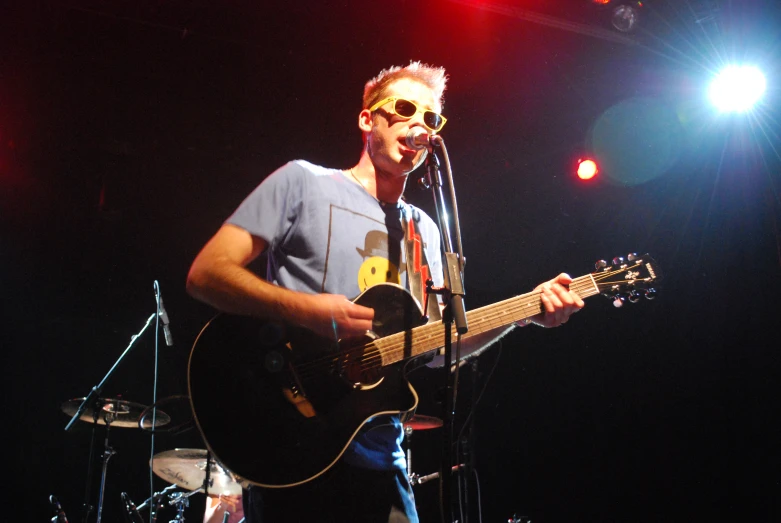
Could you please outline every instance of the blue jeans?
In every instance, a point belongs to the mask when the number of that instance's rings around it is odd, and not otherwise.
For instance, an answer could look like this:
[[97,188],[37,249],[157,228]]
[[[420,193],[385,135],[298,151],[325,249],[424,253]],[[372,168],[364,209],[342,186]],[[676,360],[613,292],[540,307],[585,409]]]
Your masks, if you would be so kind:
[[247,523],[419,523],[412,490],[405,470],[377,471],[352,467],[340,460],[327,472],[314,480],[299,486],[280,489],[266,489],[254,486],[243,491],[243,505]]

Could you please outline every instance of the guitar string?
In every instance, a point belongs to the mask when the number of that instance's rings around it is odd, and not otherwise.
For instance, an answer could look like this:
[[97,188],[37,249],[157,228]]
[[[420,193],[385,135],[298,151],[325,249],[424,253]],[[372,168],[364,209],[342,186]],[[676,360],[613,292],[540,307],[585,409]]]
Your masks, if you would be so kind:
[[[343,366],[349,368],[354,365],[359,365],[362,372],[382,367],[410,356],[416,356],[435,349],[442,344],[442,324],[433,324],[433,333],[431,328],[416,332],[411,344],[428,348],[410,355],[407,349],[409,345],[406,341],[387,343],[383,346],[379,345],[376,341],[372,344],[347,351],[343,354],[333,356],[326,361],[322,361],[299,372],[302,379],[308,378],[321,368]],[[486,331],[493,326],[507,325],[507,321],[495,321],[506,316],[502,314],[492,314],[472,323],[474,330],[482,331],[480,327],[487,325]],[[513,307],[509,312],[514,312],[525,308]]]
[[[364,348],[376,343],[378,340],[357,347],[353,349],[348,349],[339,353],[330,354],[319,359],[311,360],[308,362],[298,366],[299,370],[306,370],[320,363],[325,363],[330,364],[338,360],[339,355],[346,355],[348,357],[354,353],[360,353],[364,352]],[[530,312],[529,317],[541,312],[540,302],[536,302],[529,304],[524,304],[520,308],[516,305],[511,308],[500,309],[495,305],[501,305],[502,301],[486,308],[490,310],[496,310],[497,314],[506,316],[509,311],[516,311],[526,309]],[[439,334],[442,329],[441,321],[433,324],[423,325],[414,330],[419,333],[433,328],[435,335]],[[520,301],[526,299],[534,298],[538,293],[532,292],[505,300],[508,303]],[[473,323],[482,322],[487,314],[479,315],[480,309],[473,311],[479,314],[472,319]],[[396,333],[381,339],[387,342],[395,336],[403,337],[405,333]],[[594,286],[589,283],[588,285],[579,285],[586,289]],[[578,286],[574,281],[572,287]],[[582,281],[578,281],[577,284],[582,284]],[[587,275],[581,278],[588,278]],[[426,339],[431,336],[425,336]]]
[[[362,371],[372,370],[384,366],[383,362],[387,359],[398,361],[403,360],[407,347],[406,340],[388,343],[388,336],[356,350],[344,351],[351,353],[348,357],[343,359],[342,363],[349,366],[349,356],[359,356],[355,360],[360,362]],[[509,324],[505,321],[498,321],[515,312],[522,311],[528,316],[532,316],[540,310],[528,304],[521,306],[513,306],[500,312],[487,315],[473,320],[472,325],[473,329],[482,332],[481,327],[487,324],[486,331],[491,329],[493,324],[499,326]],[[430,350],[436,349],[440,344],[431,341],[441,341],[443,326],[440,322],[423,326],[416,333],[413,344],[424,346],[430,344]],[[300,373],[301,378],[310,377],[316,369],[310,367]],[[341,358],[336,356],[329,358],[328,365],[339,364]],[[377,346],[378,342],[382,344],[384,339],[387,346],[383,347]],[[365,347],[371,347],[366,352]],[[318,367],[324,367],[321,363]],[[424,350],[420,354],[428,351]],[[360,358],[361,354],[365,356]]]
[[[399,334],[395,334],[367,344],[304,363],[298,367],[300,378],[311,377],[311,371],[329,367],[339,363],[348,364],[351,356],[365,356],[355,360],[361,363],[362,370],[369,370],[382,366],[383,355],[394,358],[401,355],[396,361],[402,360],[407,344],[406,339],[399,343],[391,343],[386,347],[379,347],[377,343]],[[512,322],[505,322],[507,315],[514,315],[521,311],[525,314],[531,312],[526,318],[542,311],[540,303],[520,305],[513,305],[501,310],[493,306],[489,306],[489,310],[484,315],[473,318],[473,326],[490,325],[500,320],[495,326],[498,327]],[[592,277],[595,283],[640,265],[635,263],[635,266],[615,271],[606,271],[599,273],[594,273],[575,279],[569,287],[585,297],[598,293],[587,294],[583,292],[593,289],[594,285],[589,281]],[[415,330],[418,334],[416,342],[420,344],[440,336],[442,326],[440,322],[422,326]],[[509,299],[508,302],[517,302],[525,298],[533,297],[536,293],[532,292]],[[436,328],[434,334],[425,333],[431,325]],[[613,284],[596,283],[598,288],[608,286]],[[430,350],[437,348],[433,346]]]
[[[375,369],[400,361],[409,357],[407,350],[407,344],[403,342],[388,345],[385,347],[375,347],[365,353],[365,357],[361,361],[361,369],[364,371]],[[413,340],[413,344],[423,345],[424,346],[428,344],[428,349],[412,355],[415,356],[436,348],[442,345],[441,325],[433,335],[424,333]],[[488,325],[487,331],[491,328],[506,325],[507,321],[495,321],[502,315],[493,315],[493,317],[487,317],[483,319],[482,323]]]
[[[513,299],[508,300],[509,308],[500,310],[492,307],[488,309],[489,314],[485,314],[481,316],[477,316],[472,324],[477,326],[488,324],[487,330],[508,324],[505,317],[512,312],[516,313],[524,309],[529,310],[530,305],[518,307],[516,304],[521,300]],[[389,363],[395,362],[405,358],[406,342],[402,342],[401,344],[392,344],[384,348],[380,347],[382,353],[383,353],[391,360]],[[595,294],[599,291],[592,291],[594,285],[588,285],[586,286],[580,285],[579,286],[590,293],[581,292],[584,298]],[[538,303],[531,307],[532,312],[542,312],[542,309]],[[609,284],[597,284],[597,287],[603,287],[612,285],[616,282]],[[602,280],[612,275],[600,276],[599,279]],[[428,340],[426,338],[418,340],[418,344]],[[381,343],[389,337],[387,337],[378,341]],[[478,329],[479,332],[484,332],[486,331]],[[622,269],[621,271],[614,271],[617,272],[621,272],[626,269]],[[584,281],[586,277],[580,281]],[[383,357],[381,353],[379,357]],[[370,361],[370,368],[372,362]],[[434,345],[432,348],[436,348]]]
[[[299,378],[304,379],[310,377],[320,367],[333,367],[340,364],[346,366],[351,364],[349,356],[356,356],[355,360],[360,366],[362,372],[375,369],[391,363],[405,359],[407,344],[406,340],[399,343],[388,343],[388,337],[376,341],[381,344],[385,342],[386,348],[376,344],[359,347],[333,355],[320,361],[318,365],[310,365],[308,369],[299,370]],[[539,307],[527,306],[514,306],[504,309],[492,314],[486,314],[473,321],[473,326],[479,326],[486,323],[501,326],[507,324],[506,317],[509,313],[526,309],[524,313],[531,311],[533,313],[541,311]],[[433,339],[438,342],[429,346],[432,348],[419,352],[424,353],[437,347],[441,341],[441,324],[431,324],[435,331],[429,329],[417,331],[417,336],[413,343],[423,345]],[[391,359],[389,363],[384,363],[384,359]],[[594,288],[590,284],[587,288]],[[584,292],[584,297],[589,297]],[[529,316],[534,314],[525,314]]]
[[[398,333],[373,342],[308,362],[299,366],[299,374],[301,378],[311,376],[311,371],[341,363],[349,364],[350,356],[360,356],[354,359],[360,362],[363,369],[372,369],[382,365],[383,356],[394,358],[396,362],[404,358],[404,353],[407,346],[407,340],[392,344],[393,337],[404,337],[404,333]],[[538,303],[519,306],[513,305],[500,310],[493,306],[489,306],[489,310],[484,314],[473,318],[473,326],[495,323],[497,327],[511,323],[506,321],[506,316],[511,313],[516,313],[525,309],[524,314],[531,311],[527,317],[543,311]],[[627,269],[623,269],[619,271],[597,273],[578,278],[570,286],[585,297],[598,293],[587,294],[582,291],[593,289],[593,285],[588,281],[590,276],[597,280],[603,280]],[[422,326],[415,330],[417,334],[415,344],[422,344],[434,338],[441,338],[442,322]],[[517,302],[525,298],[532,297],[537,293],[533,292],[506,300],[510,303]],[[429,332],[425,327],[433,327],[433,333]],[[607,285],[598,283],[596,287],[603,287]],[[433,346],[428,350],[433,350],[437,346]],[[384,343],[385,347],[377,346]]]
[[[530,317],[543,311],[540,303],[518,305],[518,300],[513,300],[504,308],[492,308],[484,313],[471,318],[471,325],[476,335],[513,322],[507,321],[507,317]],[[395,343],[391,342],[388,346],[380,348],[380,354],[367,358],[367,369],[374,369],[376,363],[382,363],[385,358],[398,361],[404,358],[407,347],[407,341],[403,340]],[[439,346],[442,336],[441,332],[443,327],[441,324],[434,324],[434,332],[430,333],[421,331],[422,335],[412,342],[424,346],[428,343],[431,351]],[[455,337],[455,327],[452,333]],[[420,354],[428,351],[422,350]],[[586,297],[586,293],[581,292]]]

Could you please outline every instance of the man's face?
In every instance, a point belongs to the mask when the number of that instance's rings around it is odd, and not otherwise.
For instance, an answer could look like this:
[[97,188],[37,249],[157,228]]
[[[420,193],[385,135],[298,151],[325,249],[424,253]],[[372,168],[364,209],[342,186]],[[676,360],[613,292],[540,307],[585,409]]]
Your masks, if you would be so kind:
[[[416,167],[424,154],[425,150],[410,149],[406,144],[406,136],[410,129],[419,128],[431,132],[423,123],[423,115],[420,111],[411,118],[400,117],[392,112],[393,102],[388,102],[376,110],[372,120],[372,131],[368,138],[369,154],[376,168],[384,172],[399,176],[405,176]],[[392,83],[387,88],[382,98],[394,96],[408,100],[417,104],[420,108],[440,112],[442,108],[430,88],[421,83],[414,80],[405,78]]]

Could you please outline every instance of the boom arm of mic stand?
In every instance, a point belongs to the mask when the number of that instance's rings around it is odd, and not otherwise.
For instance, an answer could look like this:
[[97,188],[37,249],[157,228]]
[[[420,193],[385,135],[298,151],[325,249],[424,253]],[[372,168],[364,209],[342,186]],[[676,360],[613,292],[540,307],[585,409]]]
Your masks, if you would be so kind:
[[83,413],[91,402],[96,400],[103,388],[106,382],[129,352],[136,340],[140,338],[141,334],[148,328],[152,319],[156,316],[156,312],[149,317],[140,332],[132,337],[130,343],[98,385],[92,388],[90,392],[82,402],[74,415],[65,427],[65,431],[69,430],[75,422]]

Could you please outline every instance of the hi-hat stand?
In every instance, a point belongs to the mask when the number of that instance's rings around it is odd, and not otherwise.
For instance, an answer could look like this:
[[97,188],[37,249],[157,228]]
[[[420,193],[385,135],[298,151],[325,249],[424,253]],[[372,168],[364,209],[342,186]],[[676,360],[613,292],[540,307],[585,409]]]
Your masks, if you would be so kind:
[[[97,508],[97,523],[102,522],[102,512],[105,496],[105,491],[108,465],[110,458],[117,453],[110,445],[110,436],[112,427],[139,428],[139,417],[147,406],[116,398],[103,398],[95,397],[88,403],[86,398],[78,398],[64,402],[62,408],[63,412],[73,416],[72,422],[77,419],[93,423],[93,427],[91,439],[83,519],[85,523],[94,508],[89,502],[93,468],[97,425],[105,425],[105,430],[102,454],[102,466],[99,497]],[[171,420],[166,413],[158,412],[157,422],[160,426]]]

